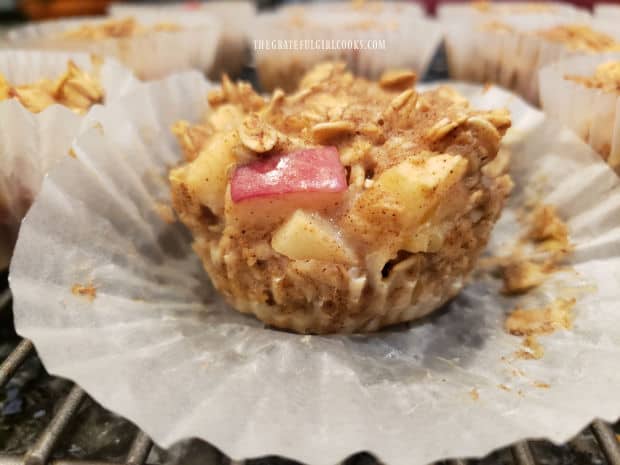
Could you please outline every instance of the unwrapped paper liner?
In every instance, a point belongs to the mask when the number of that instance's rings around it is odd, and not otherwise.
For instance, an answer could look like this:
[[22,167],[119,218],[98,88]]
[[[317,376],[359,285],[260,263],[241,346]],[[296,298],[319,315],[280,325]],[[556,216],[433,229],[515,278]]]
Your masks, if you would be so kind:
[[[0,269],[7,268],[21,220],[38,192],[44,175],[53,164],[68,155],[72,140],[79,131],[83,118],[62,105],[52,105],[39,114],[32,113],[14,99],[0,101]],[[44,78],[55,79],[65,73],[70,59],[83,70],[92,71],[93,65],[88,54],[3,50],[0,54],[0,73],[13,85],[30,84]],[[113,101],[139,84],[131,72],[112,59],[107,59],[99,70],[99,79],[105,93],[106,102]]]
[[547,66],[542,69],[539,76],[540,84],[540,99],[542,109],[552,117],[557,119],[572,129],[606,159],[609,165],[620,174],[620,92],[605,92],[565,78],[568,75],[584,77],[593,76],[598,66],[609,61],[620,61],[620,53],[576,57],[561,61]]
[[[181,15],[165,18],[165,22],[180,25],[181,31],[152,31],[132,37],[110,38],[96,40],[65,38],[64,33],[86,24],[94,25],[109,21],[112,18],[88,17],[74,19],[42,21],[15,28],[6,33],[9,46],[15,48],[88,52],[99,55],[114,57],[131,69],[142,79],[158,79],[175,72],[194,69],[205,71],[210,70],[215,58],[220,28],[216,21],[211,18],[200,16]],[[162,21],[161,17],[157,16],[146,20],[140,25],[149,26]]]
[[206,1],[199,3],[174,4],[114,3],[108,9],[110,16],[120,17],[133,16],[139,19],[154,14],[162,14],[171,17],[187,13],[197,17],[201,16],[214,17],[218,21],[220,28],[220,34],[215,61],[208,76],[218,80],[224,72],[236,77],[242,70],[243,66],[251,64],[248,40],[248,32],[253,26],[253,21],[256,14],[256,8],[253,2],[247,1]]
[[[515,15],[511,17],[501,18],[500,22],[512,27],[512,31],[489,29],[493,21],[477,22],[461,22],[452,17],[442,21],[445,35],[446,50],[450,75],[454,79],[482,82],[496,83],[515,91],[532,103],[537,104],[539,96],[538,81],[538,71],[546,65],[569,57],[594,54],[572,49],[561,43],[546,40],[531,33],[538,30],[550,28],[576,22],[559,16],[542,14],[537,16],[527,15]],[[620,31],[610,31],[610,25],[604,22],[583,19],[578,24],[588,24],[595,30],[612,35],[617,41]]]
[[436,22],[413,14],[401,15],[388,11],[376,16],[360,13],[332,10],[329,3],[323,3],[310,7],[285,8],[281,11],[259,14],[250,33],[258,76],[264,89],[270,91],[278,87],[292,91],[304,73],[321,61],[332,60],[345,61],[350,69],[358,75],[377,79],[385,70],[397,68],[413,69],[420,77],[424,76],[441,41],[441,26]]
[[[452,456],[478,456],[524,437],[542,437],[564,442],[595,417],[613,420],[620,414],[619,373],[620,343],[617,304],[620,298],[620,186],[616,175],[586,143],[512,94],[501,89],[454,84],[478,108],[510,107],[514,123],[504,142],[512,154],[516,190],[493,234],[489,249],[498,254],[521,233],[516,217],[526,198],[534,194],[556,207],[568,224],[575,247],[570,268],[557,274],[541,288],[517,299],[500,295],[501,283],[489,276],[472,283],[442,311],[418,323],[391,328],[377,334],[357,336],[302,336],[265,328],[258,320],[231,310],[212,289],[198,259],[191,253],[189,233],[160,213],[169,199],[167,171],[181,159],[180,151],[168,128],[177,119],[197,120],[206,109],[206,85],[197,75],[193,81],[178,77],[145,88],[95,115],[102,124],[75,142],[76,159],[67,159],[52,171],[22,227],[10,273],[17,331],[33,341],[48,371],[77,381],[100,403],[133,421],[164,448],[187,437],[203,438],[236,459],[276,454],[314,465],[332,465],[355,451],[368,450],[390,465],[421,464]],[[518,304],[526,308],[569,296],[576,296],[574,328],[539,338],[546,354],[539,360],[522,360],[512,355],[521,348],[521,338],[506,334],[502,329],[507,313]]]

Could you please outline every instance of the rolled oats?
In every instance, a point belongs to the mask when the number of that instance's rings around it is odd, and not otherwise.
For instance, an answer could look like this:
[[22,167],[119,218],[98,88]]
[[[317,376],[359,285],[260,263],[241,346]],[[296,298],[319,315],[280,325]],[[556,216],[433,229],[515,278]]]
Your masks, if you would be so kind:
[[467,118],[467,123],[472,126],[487,133],[492,137],[498,137],[499,133],[497,127],[490,122],[484,117],[478,116],[475,116]]
[[317,124],[312,127],[311,132],[315,140],[319,142],[325,142],[331,139],[348,135],[355,131],[355,124],[349,121],[330,121]]
[[278,132],[272,126],[267,123],[256,113],[252,113],[244,119],[242,124],[239,126],[238,131],[241,141],[245,147],[258,153],[263,153],[272,149],[278,141]]
[[417,94],[414,89],[409,89],[404,91],[393,99],[390,104],[390,108],[397,110],[401,108],[413,98],[417,98]]
[[436,142],[444,137],[453,130],[459,126],[459,122],[451,120],[447,118],[443,118],[435,124],[426,134],[426,138],[431,142]]
[[417,76],[413,71],[409,70],[388,70],[381,75],[379,82],[380,86],[387,89],[392,89],[396,88],[399,89],[411,87],[415,84]]

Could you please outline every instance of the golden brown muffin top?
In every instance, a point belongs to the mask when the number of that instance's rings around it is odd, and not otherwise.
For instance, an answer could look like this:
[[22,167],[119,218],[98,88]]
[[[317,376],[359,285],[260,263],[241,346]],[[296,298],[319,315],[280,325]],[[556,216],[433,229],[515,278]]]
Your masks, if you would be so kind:
[[[300,83],[298,91],[288,95],[277,89],[268,100],[255,92],[248,83],[234,83],[224,76],[222,87],[209,93],[209,102],[215,111],[208,122],[200,127],[205,134],[212,133],[225,126],[238,127],[242,143],[246,149],[257,154],[286,151],[317,145],[333,145],[339,149],[344,164],[362,163],[376,175],[415,153],[436,148],[438,143],[469,118],[476,116],[486,118],[503,130],[510,126],[510,118],[505,110],[483,111],[470,110],[467,100],[447,86],[419,94],[412,88],[417,78],[414,72],[406,70],[392,70],[384,73],[377,82],[354,76],[346,70],[344,64],[323,63],[307,73]],[[261,140],[250,134],[254,129],[249,122],[260,121],[263,136],[270,136]],[[390,148],[381,153],[365,155],[379,147]],[[405,139],[410,143],[401,145]]]
[[170,22],[162,22],[149,26],[141,25],[133,16],[121,19],[112,19],[102,23],[88,24],[84,24],[72,29],[63,32],[61,36],[66,39],[87,40],[101,40],[109,38],[125,38],[139,36],[151,32],[175,32],[181,30],[180,25]]
[[565,44],[569,48],[573,50],[577,50],[595,52],[604,52],[620,50],[620,43],[610,36],[604,33],[594,30],[589,25],[572,24],[556,26],[552,28],[536,31],[537,35],[549,41]]
[[[407,211],[397,198],[386,208],[380,207],[387,202],[384,184],[400,183],[398,176],[425,171],[431,184],[437,175],[442,179],[434,189],[419,193],[427,203],[435,195],[440,196],[444,185],[452,185],[451,179],[475,174],[496,156],[500,139],[511,124],[507,110],[480,111],[471,109],[467,100],[448,87],[418,93],[413,87],[416,77],[412,71],[398,70],[387,72],[376,82],[354,76],[340,64],[326,63],[317,66],[303,78],[297,91],[289,95],[277,89],[270,98],[264,98],[245,83],[233,83],[225,77],[221,88],[209,93],[209,101],[213,110],[205,123],[193,126],[184,121],[176,124],[174,129],[189,163],[173,172],[172,178],[201,194],[202,203],[217,217],[225,216],[228,225],[245,204],[235,204],[226,193],[229,175],[239,166],[279,154],[317,147],[335,147],[346,172],[348,191],[336,202],[327,202],[325,208],[316,207],[358,243],[381,243],[381,237],[399,237],[407,231],[400,223],[405,218],[414,222],[417,211],[385,218],[391,208]],[[278,219],[261,229],[249,227],[238,240],[249,241],[251,234],[266,235],[282,220]],[[227,165],[218,181],[213,168],[217,157],[225,158]],[[461,194],[453,193],[455,206]],[[207,181],[201,173],[210,173]]]
[[590,88],[602,89],[605,92],[620,94],[620,61],[608,61],[597,66],[597,67],[593,75],[589,76],[571,75],[565,75],[564,78],[578,83]]
[[[56,79],[42,79],[36,82],[17,86],[11,85],[0,73],[0,101],[11,98],[17,98],[23,106],[33,113],[39,113],[55,103],[65,106],[75,112],[81,114],[85,114],[92,105],[103,102],[104,96],[104,91],[95,73],[88,73],[80,69],[74,62],[70,60],[65,73]],[[94,64],[96,70],[100,64]]]

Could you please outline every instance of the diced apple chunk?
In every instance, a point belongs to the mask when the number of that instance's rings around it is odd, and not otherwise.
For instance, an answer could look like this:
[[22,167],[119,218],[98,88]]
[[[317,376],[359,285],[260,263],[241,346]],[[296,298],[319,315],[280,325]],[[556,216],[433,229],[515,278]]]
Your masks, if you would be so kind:
[[335,147],[319,147],[275,155],[238,167],[234,172],[231,183],[231,195],[233,202],[241,202],[260,197],[266,197],[283,196],[298,193],[336,193],[345,191],[347,187],[346,174],[343,166],[340,161],[338,151]]
[[338,211],[342,206],[344,198],[343,193],[322,193],[313,192],[309,193],[294,193],[281,196],[258,197],[241,202],[235,203],[227,194],[225,212],[227,221],[232,224],[236,224],[240,227],[248,227],[266,231],[274,228],[281,224],[297,210],[303,210],[329,216]]
[[275,251],[293,260],[302,260],[311,259],[335,263],[349,264],[355,262],[355,254],[344,242],[338,230],[326,220],[317,215],[307,213],[301,210],[297,210],[286,223],[279,228],[273,235],[271,244]]
[[230,132],[215,134],[202,149],[198,157],[192,162],[181,169],[173,172],[173,181],[180,171],[184,175],[186,183],[197,195],[201,203],[206,206],[217,215],[222,214],[224,209],[226,188],[228,183],[228,170],[235,164],[236,160],[233,149],[238,145],[238,137],[235,131]]
[[430,223],[425,223],[425,225],[415,231],[404,243],[402,249],[412,253],[423,252],[438,252],[443,244],[445,233],[443,230],[442,225],[434,225]]
[[413,159],[409,159],[392,168],[384,171],[375,184],[376,188],[384,192],[391,197],[396,198],[405,207],[403,213],[407,225],[417,225],[431,212],[446,191],[462,178],[468,162],[460,156],[440,155],[431,157],[420,162]]
[[421,156],[412,157],[381,173],[372,186],[358,197],[347,218],[347,227],[362,235],[368,242],[379,243],[385,235],[411,238],[411,232],[428,220],[450,189],[461,180],[467,170],[467,160],[461,156],[443,155]]

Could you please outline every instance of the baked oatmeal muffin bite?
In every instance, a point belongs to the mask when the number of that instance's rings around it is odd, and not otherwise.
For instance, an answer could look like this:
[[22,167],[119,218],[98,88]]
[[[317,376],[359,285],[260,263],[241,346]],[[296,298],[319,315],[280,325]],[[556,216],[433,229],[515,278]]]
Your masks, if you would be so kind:
[[577,57],[554,63],[542,69],[539,76],[541,105],[547,113],[572,129],[598,152],[616,172],[620,174],[620,52],[596,56]]
[[538,103],[539,92],[537,75],[541,68],[558,60],[575,56],[601,54],[620,50],[620,43],[617,38],[601,25],[594,23],[568,21],[551,16],[540,15],[536,17],[528,17],[518,16],[485,22],[478,22],[473,28],[451,23],[446,28],[446,44],[451,75],[456,78],[484,82],[494,82],[516,91],[533,103]]
[[304,333],[329,333],[367,331],[425,316],[459,292],[484,247],[512,184],[508,177],[487,168],[497,155],[501,138],[511,124],[507,110],[481,111],[470,108],[466,100],[447,86],[420,93],[414,91],[415,73],[404,70],[387,71],[376,83],[354,76],[341,64],[321,63],[304,76],[297,91],[288,95],[279,89],[266,99],[245,83],[233,83],[224,76],[221,88],[208,95],[213,110],[204,123],[193,126],[181,120],[174,128],[187,161],[169,173],[175,212],[194,235],[194,248],[216,288],[236,310],[254,314],[267,324]]

